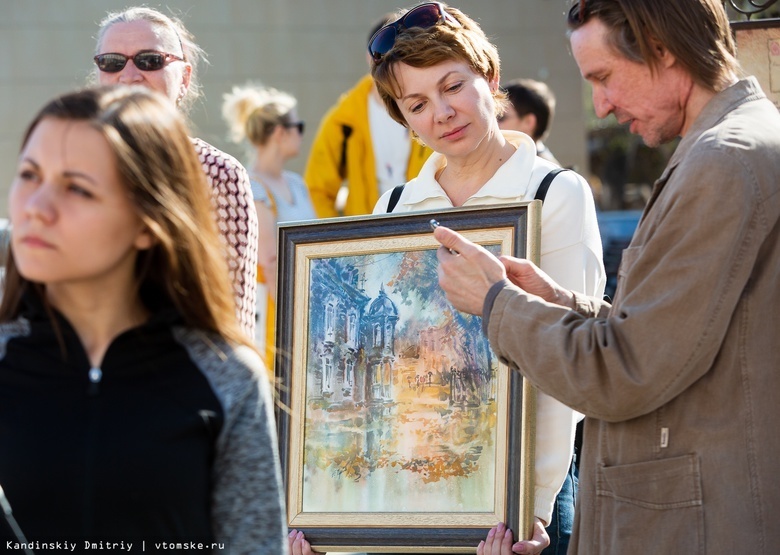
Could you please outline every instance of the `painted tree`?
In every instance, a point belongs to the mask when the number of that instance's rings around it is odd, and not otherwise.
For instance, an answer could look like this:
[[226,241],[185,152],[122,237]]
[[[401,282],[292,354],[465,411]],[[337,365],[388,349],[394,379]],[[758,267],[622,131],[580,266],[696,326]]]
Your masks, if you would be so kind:
[[454,310],[438,284],[436,251],[432,249],[399,253],[400,258],[397,273],[389,279],[386,285],[400,300],[403,304],[414,307],[421,321],[426,321],[444,331],[446,340],[450,342],[464,367],[479,368],[490,363],[490,359],[484,359],[489,350],[481,328],[481,318]]

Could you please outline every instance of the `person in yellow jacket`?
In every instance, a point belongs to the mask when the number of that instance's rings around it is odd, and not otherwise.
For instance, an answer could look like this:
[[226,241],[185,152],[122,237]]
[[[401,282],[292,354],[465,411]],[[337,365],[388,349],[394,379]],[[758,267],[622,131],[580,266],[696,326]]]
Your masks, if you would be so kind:
[[[304,175],[317,216],[327,217],[371,214],[378,199],[384,192],[415,177],[432,151],[414,139],[408,130],[390,118],[379,96],[371,76],[367,74],[350,90],[343,94],[337,103],[323,117],[311,148]],[[376,22],[370,33],[369,38],[393,16],[389,13]],[[348,194],[344,202],[337,202],[342,185],[346,187]]]

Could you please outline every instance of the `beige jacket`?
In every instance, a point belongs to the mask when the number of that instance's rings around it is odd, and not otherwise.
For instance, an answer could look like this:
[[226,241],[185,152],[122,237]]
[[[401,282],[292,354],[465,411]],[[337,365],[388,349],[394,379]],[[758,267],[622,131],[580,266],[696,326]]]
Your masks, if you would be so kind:
[[744,80],[717,95],[705,108],[682,141],[655,189],[630,247],[624,252],[615,302],[611,307],[596,299],[579,296],[577,312],[548,304],[505,283],[492,289],[485,306],[490,343],[496,354],[520,369],[537,387],[586,415],[585,440],[575,532],[570,553],[606,554],[675,553],[777,553],[780,548],[780,279],[780,116],[753,79]]

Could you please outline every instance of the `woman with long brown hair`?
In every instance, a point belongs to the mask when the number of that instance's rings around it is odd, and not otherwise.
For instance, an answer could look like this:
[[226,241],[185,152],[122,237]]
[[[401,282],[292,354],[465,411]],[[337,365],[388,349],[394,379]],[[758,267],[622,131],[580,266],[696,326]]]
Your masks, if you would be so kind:
[[[271,392],[261,359],[235,318],[235,303],[202,169],[181,116],[162,96],[145,88],[120,86],[85,90],[55,98],[38,113],[26,132],[9,201],[12,235],[0,321],[0,481],[27,541],[108,541],[141,544],[192,542],[209,552],[285,553],[282,491],[275,436]],[[0,526],[3,541],[24,543]]]

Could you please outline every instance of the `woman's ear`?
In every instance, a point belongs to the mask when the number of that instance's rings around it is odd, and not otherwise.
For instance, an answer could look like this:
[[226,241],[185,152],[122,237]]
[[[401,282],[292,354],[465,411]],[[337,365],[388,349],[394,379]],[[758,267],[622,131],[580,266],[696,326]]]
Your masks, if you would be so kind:
[[137,250],[146,250],[152,247],[157,244],[157,239],[145,224],[139,231],[134,244]]
[[270,138],[278,139],[285,134],[288,129],[281,123],[276,123],[269,137]]
[[188,91],[190,85],[192,72],[192,67],[190,63],[186,63],[183,70],[179,93],[177,98],[179,102],[185,97]]
[[500,72],[496,71],[494,75],[489,77],[488,81],[489,87],[492,94],[496,94],[500,87]]

